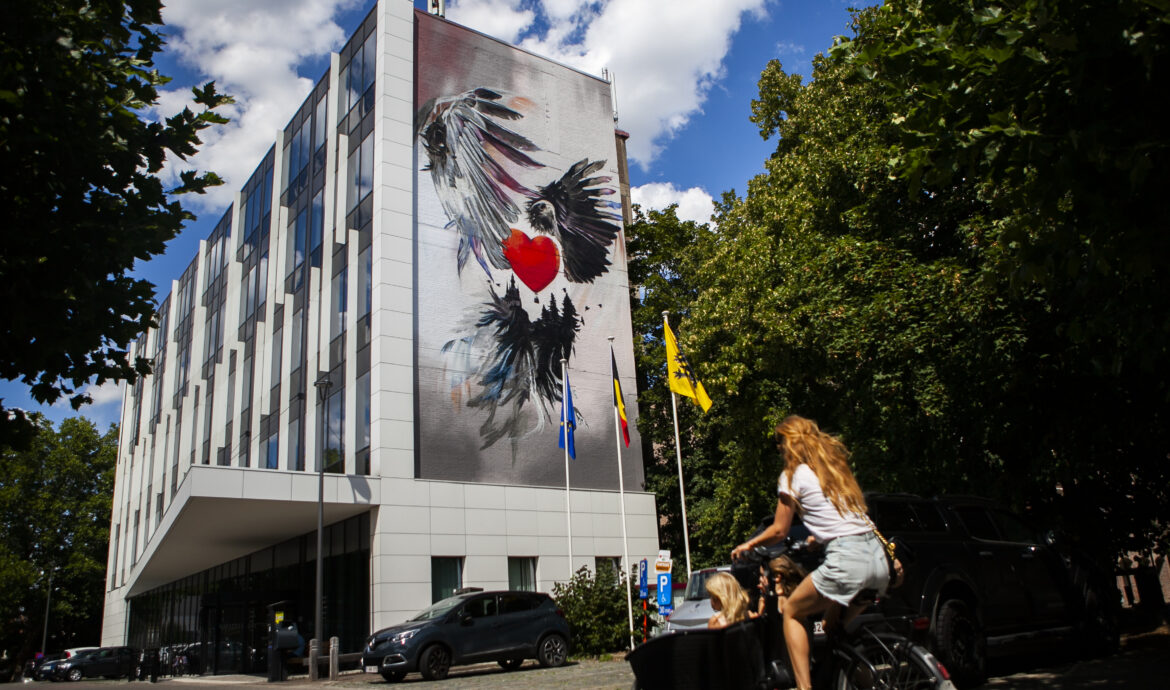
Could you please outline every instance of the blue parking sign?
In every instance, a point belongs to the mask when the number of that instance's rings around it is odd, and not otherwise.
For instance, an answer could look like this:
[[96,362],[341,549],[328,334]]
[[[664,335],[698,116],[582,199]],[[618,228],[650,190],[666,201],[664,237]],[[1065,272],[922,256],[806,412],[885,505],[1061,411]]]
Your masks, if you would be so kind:
[[671,576],[670,572],[657,573],[657,602],[660,614],[665,615],[669,615],[673,610]]
[[639,586],[639,598],[644,600],[648,598],[648,563],[647,559],[641,559],[639,566],[639,574],[638,578]]

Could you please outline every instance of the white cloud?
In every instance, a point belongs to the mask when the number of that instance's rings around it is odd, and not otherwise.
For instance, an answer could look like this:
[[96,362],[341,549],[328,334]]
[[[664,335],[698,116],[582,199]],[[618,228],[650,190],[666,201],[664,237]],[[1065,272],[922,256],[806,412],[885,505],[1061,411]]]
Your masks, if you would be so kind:
[[[700,113],[708,91],[722,79],[724,58],[744,16],[762,17],[767,0],[676,0],[667,6],[643,0],[540,0],[537,18],[518,0],[463,0],[448,7],[449,18],[505,40],[528,34],[519,44],[525,48],[593,74],[609,69],[616,82],[621,127],[631,133],[627,151],[645,170],[672,137],[687,125],[693,115]],[[490,8],[490,20],[478,18]],[[507,27],[502,32],[493,26]]]
[[[668,5],[635,0],[451,0],[446,14],[451,20],[594,74],[608,69],[616,81],[621,128],[631,133],[627,153],[644,169],[702,107],[709,90],[723,78],[723,61],[744,17],[762,17],[768,0],[676,0]],[[297,65],[342,47],[347,32],[334,21],[340,9],[369,5],[369,0],[169,0],[162,13],[170,36],[167,48],[203,80],[216,80],[218,91],[235,96],[237,103],[222,110],[232,123],[203,131],[200,152],[189,162],[172,161],[169,171],[172,183],[181,169],[215,170],[227,182],[204,196],[184,200],[205,209],[220,209],[229,203],[320,76],[298,77]],[[169,116],[190,102],[190,83],[161,93],[157,116]]]
[[631,188],[632,201],[647,209],[662,210],[673,204],[677,204],[676,216],[684,221],[690,220],[701,224],[710,223],[714,207],[713,197],[697,186],[684,190],[676,189],[672,183],[651,183]]
[[[210,209],[226,206],[251,173],[311,89],[319,75],[303,78],[296,74],[297,65],[309,58],[325,55],[343,46],[347,32],[333,20],[340,10],[365,3],[361,0],[168,0],[162,14],[169,35],[167,50],[175,52],[182,63],[200,75],[200,81],[215,80],[218,92],[231,94],[237,102],[221,110],[232,122],[203,131],[200,153],[186,164],[173,160],[170,173],[174,175],[181,169],[215,170],[226,182],[206,195],[184,200]],[[161,92],[157,114],[165,117],[190,104],[190,83],[180,88]]]
[[108,381],[100,386],[90,384],[84,391],[92,398],[92,406],[98,406],[114,403],[120,405],[123,398],[124,386],[122,382]]
[[519,37],[532,23],[536,16],[533,11],[521,8],[522,0],[464,0],[464,2],[449,4],[445,17],[453,21],[509,43],[514,43]]

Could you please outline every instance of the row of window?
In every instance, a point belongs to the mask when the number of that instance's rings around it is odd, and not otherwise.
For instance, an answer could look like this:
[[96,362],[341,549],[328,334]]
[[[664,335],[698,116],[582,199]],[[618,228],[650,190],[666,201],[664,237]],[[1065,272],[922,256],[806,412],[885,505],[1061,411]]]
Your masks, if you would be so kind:
[[[132,565],[151,531],[161,520],[169,465],[171,497],[177,489],[181,467],[180,444],[190,448],[188,462],[279,469],[282,435],[286,446],[286,469],[306,470],[305,443],[307,397],[318,374],[308,371],[308,294],[303,291],[308,266],[321,267],[329,231],[325,216],[325,187],[329,132],[327,117],[329,80],[326,74],[291,121],[281,142],[284,162],[279,203],[287,209],[284,304],[277,304],[268,347],[270,385],[262,392],[270,407],[253,416],[257,384],[257,324],[265,319],[269,289],[270,253],[276,151],[270,149],[242,189],[238,210],[229,207],[209,237],[203,255],[191,263],[179,281],[174,299],[162,302],[176,311],[171,325],[166,310],[160,313],[151,355],[155,364],[150,399],[143,401],[145,381],[140,380],[132,390],[130,412],[133,416],[130,468],[141,437],[140,425],[143,402],[149,404],[150,440],[148,453],[152,467],[157,446],[161,445],[163,469],[158,492],[153,491],[154,470],[143,476],[146,492],[131,489],[127,471],[117,532],[125,536],[129,552],[122,560]],[[356,453],[355,472],[369,474],[370,396],[368,348],[372,269],[368,212],[362,224],[346,223],[364,234],[356,272],[359,330],[356,393],[356,413],[346,409],[345,339],[350,308],[347,245],[332,245],[334,262],[328,315],[330,354],[324,365],[335,383],[317,421],[324,430],[326,464],[330,471],[345,472],[347,451]],[[337,122],[356,112],[351,143],[341,149],[336,170],[344,170],[345,196],[338,195],[346,211],[370,205],[373,171],[373,108],[358,108],[374,86],[376,50],[376,13],[372,11],[342,52]],[[188,445],[182,443],[184,401],[191,392],[196,279],[202,257],[203,349],[193,393],[194,430]],[[235,319],[226,304],[228,269],[233,242],[233,220],[239,232],[234,259],[241,264],[238,309]],[[163,386],[168,340],[174,343],[176,363],[169,378],[174,388],[171,414],[163,415]],[[355,417],[354,449],[346,449],[346,412]],[[291,344],[287,353],[282,341],[285,309],[289,316]],[[217,369],[220,382],[226,374],[226,399],[216,400]],[[282,385],[288,388],[288,408],[279,409]],[[135,356],[145,356],[146,337],[135,344]],[[155,438],[160,420],[166,419],[165,440]],[[213,448],[214,429],[224,434],[222,443]],[[231,350],[223,373],[225,345]]]

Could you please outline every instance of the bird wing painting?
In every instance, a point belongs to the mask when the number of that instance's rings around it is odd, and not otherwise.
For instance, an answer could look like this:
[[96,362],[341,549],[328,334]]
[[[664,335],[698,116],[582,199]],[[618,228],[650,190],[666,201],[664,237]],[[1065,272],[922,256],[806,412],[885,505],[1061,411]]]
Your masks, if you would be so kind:
[[[480,430],[485,448],[504,438],[515,438],[541,431],[561,396],[561,358],[570,359],[580,322],[571,296],[564,294],[559,310],[555,298],[533,318],[526,312],[516,280],[536,295],[536,301],[560,273],[569,283],[590,283],[608,271],[610,250],[617,236],[620,218],[607,198],[615,193],[609,176],[595,175],[607,161],[580,159],[562,174],[549,174],[550,168],[535,159],[541,148],[504,124],[524,117],[521,109],[532,106],[533,100],[494,88],[478,87],[465,92],[429,100],[418,113],[416,131],[434,190],[452,229],[458,233],[458,248],[453,258],[459,274],[473,255],[488,279],[488,294],[474,320],[474,331],[444,343],[443,352],[459,355],[451,360],[454,388],[467,383],[477,389],[466,403],[487,413]],[[469,379],[467,349],[459,344],[478,343],[470,352],[482,352]],[[495,291],[495,278],[509,281],[502,297]],[[523,416],[524,405],[535,406],[537,414]],[[525,220],[532,235],[517,227]]]
[[555,463],[564,367],[571,370],[577,416],[574,486],[617,487],[606,459],[613,443],[607,423],[612,399],[607,336],[630,340],[629,300],[618,190],[618,156],[609,83],[443,21],[418,15],[413,129],[415,228],[413,234],[416,420],[416,473],[422,478],[550,486],[564,483],[564,468]]

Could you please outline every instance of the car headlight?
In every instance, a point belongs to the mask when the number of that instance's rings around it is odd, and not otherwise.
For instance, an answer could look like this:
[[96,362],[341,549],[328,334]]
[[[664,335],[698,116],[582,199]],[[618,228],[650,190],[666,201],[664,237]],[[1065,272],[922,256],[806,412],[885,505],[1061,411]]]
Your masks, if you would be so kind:
[[417,628],[396,633],[390,637],[390,641],[401,645],[414,636],[418,632]]

